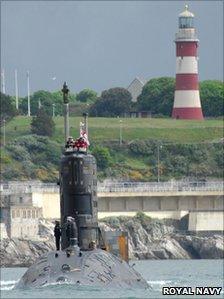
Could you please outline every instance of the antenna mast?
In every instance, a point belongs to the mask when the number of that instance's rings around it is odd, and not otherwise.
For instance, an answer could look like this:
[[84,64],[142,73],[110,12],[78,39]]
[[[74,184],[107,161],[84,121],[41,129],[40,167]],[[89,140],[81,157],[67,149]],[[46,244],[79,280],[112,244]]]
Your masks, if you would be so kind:
[[27,90],[28,104],[28,116],[29,118],[31,114],[30,111],[30,86],[29,75],[29,71],[27,71]]
[[64,82],[63,87],[63,89],[61,90],[63,93],[64,110],[64,122],[65,138],[65,145],[67,141],[69,136],[69,101],[68,96],[69,90],[67,85],[66,82]]
[[5,72],[3,68],[1,71],[1,83],[2,93],[5,94],[6,93],[5,84]]

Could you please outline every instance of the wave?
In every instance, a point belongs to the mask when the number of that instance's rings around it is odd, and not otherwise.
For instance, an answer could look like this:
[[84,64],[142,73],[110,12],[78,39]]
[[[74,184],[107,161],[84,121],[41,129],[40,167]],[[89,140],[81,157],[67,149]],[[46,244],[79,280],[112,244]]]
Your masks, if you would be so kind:
[[162,280],[158,281],[148,281],[146,282],[150,285],[164,285],[169,284],[173,281],[168,280],[164,281],[165,280]]
[[9,290],[11,290],[15,287],[16,283],[20,280],[11,280],[7,281],[0,281],[0,291]]

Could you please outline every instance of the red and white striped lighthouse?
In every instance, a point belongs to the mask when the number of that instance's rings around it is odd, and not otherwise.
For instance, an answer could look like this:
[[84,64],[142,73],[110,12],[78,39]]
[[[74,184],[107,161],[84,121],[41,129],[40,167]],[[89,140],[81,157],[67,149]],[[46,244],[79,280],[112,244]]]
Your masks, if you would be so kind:
[[176,34],[175,42],[176,44],[176,84],[175,89],[174,104],[172,113],[172,117],[178,119],[196,119],[198,120],[203,119],[199,92],[198,75],[198,59],[197,52],[198,44],[199,40],[197,38],[196,31],[193,24],[194,20],[194,14],[189,11],[187,4],[185,7],[185,11],[179,14],[179,30]]

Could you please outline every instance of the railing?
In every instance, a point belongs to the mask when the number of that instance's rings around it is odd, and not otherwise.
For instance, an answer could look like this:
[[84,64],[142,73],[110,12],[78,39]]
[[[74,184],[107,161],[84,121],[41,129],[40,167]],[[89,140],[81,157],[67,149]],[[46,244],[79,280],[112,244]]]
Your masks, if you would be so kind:
[[[98,182],[98,193],[121,192],[125,193],[129,192],[133,193],[146,192],[170,192],[201,191],[223,191],[223,181],[196,181],[192,182],[178,181],[172,181],[170,182],[120,182],[112,183],[114,182],[103,184]],[[59,187],[57,184],[49,183],[43,183],[31,185],[27,185],[23,183],[12,184],[14,185],[6,184],[8,185],[1,184],[0,189],[4,195],[11,194],[21,193],[44,192],[55,193],[59,192]]]
[[183,31],[183,29],[181,29],[181,31],[175,34],[175,39],[178,40],[186,39],[189,40],[197,40],[198,38],[196,33],[191,31]]
[[134,192],[132,193],[139,192],[165,192],[174,191],[178,192],[191,191],[223,191],[223,183],[221,182],[176,182],[144,183],[130,183],[126,182],[128,183],[118,183],[113,185],[107,186],[109,185],[99,185],[98,188],[98,192]]
[[2,184],[0,185],[0,189],[4,195],[10,194],[23,193],[44,192],[54,193],[59,192],[59,187],[57,184],[53,183],[46,183],[28,184],[24,183],[20,182],[22,183],[4,184]]

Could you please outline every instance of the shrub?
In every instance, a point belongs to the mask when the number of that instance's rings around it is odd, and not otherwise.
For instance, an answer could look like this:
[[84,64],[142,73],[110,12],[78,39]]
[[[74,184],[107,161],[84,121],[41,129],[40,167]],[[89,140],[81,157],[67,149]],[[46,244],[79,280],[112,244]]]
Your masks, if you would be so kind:
[[50,116],[45,112],[43,108],[42,108],[38,110],[37,115],[36,117],[33,117],[31,124],[31,130],[33,134],[35,134],[45,136],[52,136],[55,130],[55,125],[53,121],[51,116]]
[[105,169],[111,165],[112,163],[112,159],[108,148],[99,146],[97,146],[93,149],[92,153],[95,157],[97,161],[97,166],[101,169]]

